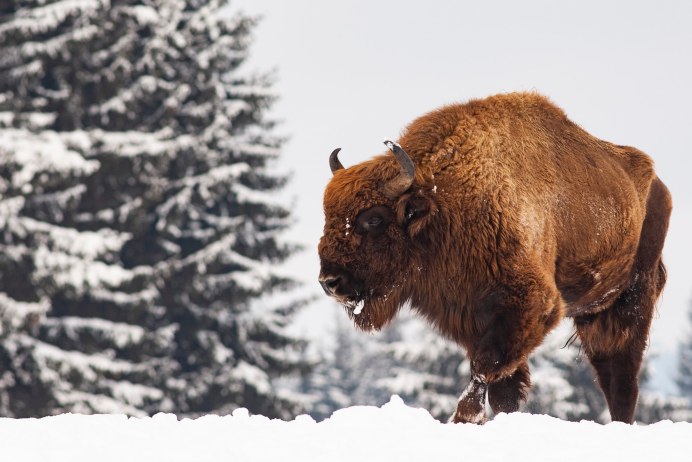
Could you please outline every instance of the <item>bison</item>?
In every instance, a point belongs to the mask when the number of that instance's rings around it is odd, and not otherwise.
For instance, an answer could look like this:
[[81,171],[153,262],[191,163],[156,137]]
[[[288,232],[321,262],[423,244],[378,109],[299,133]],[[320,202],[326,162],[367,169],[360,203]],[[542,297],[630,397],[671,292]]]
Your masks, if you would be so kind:
[[486,420],[485,397],[495,413],[517,411],[531,384],[527,358],[564,316],[570,317],[604,394],[613,420],[632,423],[638,394],[638,374],[646,346],[655,303],[665,283],[666,273],[661,256],[672,206],[670,192],[654,172],[652,159],[639,150],[596,139],[566,117],[565,113],[546,98],[534,93],[512,93],[441,107],[411,122],[397,142],[384,142],[392,152],[344,169],[334,150],[328,160],[333,174],[324,194],[325,227],[318,246],[321,267],[319,281],[325,292],[342,304],[359,329],[380,330],[407,304],[443,334],[465,348],[471,361],[472,380],[464,390],[450,421],[482,423]]

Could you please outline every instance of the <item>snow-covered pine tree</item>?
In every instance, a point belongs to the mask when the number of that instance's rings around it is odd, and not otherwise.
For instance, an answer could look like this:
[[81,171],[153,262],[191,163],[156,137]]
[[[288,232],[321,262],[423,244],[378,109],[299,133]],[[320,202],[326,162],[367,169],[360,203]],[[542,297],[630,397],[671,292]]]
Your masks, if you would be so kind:
[[[422,321],[409,316],[403,317],[398,328],[401,333],[401,339],[383,347],[393,365],[385,377],[377,381],[376,385],[387,392],[383,395],[396,394],[401,396],[407,404],[426,408],[439,420],[446,421],[456,406],[459,395],[470,379],[470,363],[463,351],[458,345],[441,337]],[[588,363],[581,361],[575,348],[563,349],[566,337],[563,330],[551,334],[532,356],[530,362],[532,386],[526,402],[520,411],[547,414],[568,420],[598,419],[606,408],[604,399],[594,380],[593,374]]]
[[395,355],[395,346],[400,344],[403,340],[403,329],[407,323],[407,317],[400,317],[380,331],[375,334],[356,332],[356,349],[366,345],[365,353],[361,358],[362,365],[357,371],[357,386],[353,395],[354,404],[364,404],[380,406],[390,401],[391,395],[395,393],[390,390],[387,381],[396,376],[402,365],[401,359]]
[[[595,374],[586,357],[580,349],[578,341],[571,345],[565,345],[566,330],[564,326],[550,335],[531,357],[530,362],[532,374],[532,388],[525,408],[528,412],[546,414],[572,421],[589,420],[605,423],[610,422],[610,417],[605,399],[596,379]],[[676,420],[689,420],[692,415],[689,410],[688,402],[680,397],[668,396],[650,389],[649,384],[649,358],[645,356],[640,377],[640,391],[635,418],[637,422],[649,424],[665,419]]]
[[[401,327],[402,340],[389,345],[391,355],[399,361],[389,377],[379,381],[380,386],[384,386],[390,394],[400,394],[406,403],[428,409],[434,417],[445,422],[456,406],[459,395],[470,379],[470,363],[462,349],[452,342],[441,337],[418,319],[408,318]],[[527,401],[520,410],[526,412],[547,414],[568,420],[577,420],[585,419],[598,420],[607,408],[589,365],[578,356],[578,347],[563,348],[566,337],[562,329],[550,335],[539,349],[530,357],[530,365],[532,386],[529,392]]]
[[564,323],[560,328],[550,334],[532,355],[529,360],[532,386],[523,410],[537,414],[545,414],[571,421],[589,420],[602,422],[609,419],[608,409],[603,395],[597,383],[595,374],[586,357],[581,351],[578,341],[572,343],[567,327]]
[[692,304],[689,305],[688,312],[688,322],[687,337],[680,343],[678,351],[678,366],[677,375],[675,380],[681,396],[685,397],[692,401]]
[[[646,390],[640,397],[636,417],[638,421],[649,423],[666,419],[674,421],[692,421],[692,335],[688,335],[692,330],[687,328],[688,337],[679,344],[677,363],[678,368],[675,380],[679,392],[677,396],[666,395]],[[688,309],[688,315],[689,325],[692,326],[692,303]]]
[[301,304],[271,303],[265,295],[294,285],[272,269],[293,251],[278,238],[289,223],[289,210],[274,200],[286,177],[271,170],[281,144],[265,114],[274,97],[267,77],[246,75],[238,69],[246,56],[254,19],[239,15],[229,19],[219,12],[226,0],[25,0],[0,6],[0,377],[0,414],[7,416],[35,416],[65,412],[122,412],[138,415],[170,410],[185,415],[228,412],[241,405],[264,415],[285,417],[294,413],[297,405],[275,388],[274,377],[304,367],[298,353],[302,342],[288,335],[284,329]]
[[688,398],[645,390],[640,394],[637,406],[635,418],[636,422],[647,424],[655,423],[664,420],[670,420],[676,422],[685,421],[692,422],[692,409]]
[[336,410],[355,405],[381,405],[389,401],[391,394],[387,388],[381,384],[381,380],[389,377],[395,370],[396,361],[391,354],[390,343],[400,339],[397,321],[375,335],[356,331],[343,312],[339,312],[335,318],[333,339],[334,343],[326,353],[320,352],[314,362],[314,366],[303,378],[297,388],[304,398],[304,406],[313,418],[320,420],[327,418]]
[[407,405],[424,408],[430,412],[432,416],[443,422],[447,422],[449,417],[456,408],[459,396],[463,389],[470,380],[470,363],[461,347],[453,342],[442,337],[422,320],[410,314],[404,314],[398,322],[399,337],[388,343],[380,354],[390,358],[392,365],[387,374],[376,383],[381,396],[399,395]]
[[[336,323],[335,348],[333,355],[323,359],[303,383],[300,391],[309,398],[305,405],[316,419],[326,418],[339,408],[355,405],[383,405],[393,393],[401,396],[408,405],[427,409],[437,419],[445,422],[455,408],[459,394],[470,379],[470,364],[464,353],[456,344],[441,337],[419,319],[403,313],[396,321],[383,332],[373,335],[358,333],[340,316]],[[553,416],[570,421],[591,420],[605,423],[610,421],[607,405],[597,382],[593,371],[577,342],[571,343],[568,323],[549,335],[529,359],[532,385],[527,401],[519,411]],[[636,419],[642,423],[652,423],[665,419],[677,421],[692,420],[688,399],[653,392],[648,387],[647,364],[645,360]]]
[[362,343],[358,344],[353,326],[345,324],[343,313],[338,313],[334,326],[334,345],[329,353],[320,352],[315,361],[315,366],[304,376],[299,388],[300,393],[306,397],[305,406],[312,417],[318,420],[322,420],[329,417],[334,411],[354,405],[356,401],[354,395],[360,384],[360,373],[366,362],[364,358],[367,353],[368,347]]
[[654,355],[650,353],[645,356],[640,373],[640,391],[635,416],[635,421],[640,423],[649,424],[658,422],[662,420],[681,421],[692,421],[692,410],[690,406],[690,400],[682,396],[666,393],[656,389],[652,385],[653,378],[658,372],[652,366]]

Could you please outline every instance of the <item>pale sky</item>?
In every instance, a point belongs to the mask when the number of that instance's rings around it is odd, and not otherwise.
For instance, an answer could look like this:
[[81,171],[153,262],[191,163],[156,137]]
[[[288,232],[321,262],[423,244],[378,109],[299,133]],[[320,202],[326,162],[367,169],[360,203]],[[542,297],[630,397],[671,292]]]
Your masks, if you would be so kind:
[[634,146],[648,153],[656,162],[657,172],[673,193],[674,211],[663,257],[670,274],[652,329],[652,351],[670,357],[685,334],[692,330],[686,314],[692,298],[692,242],[692,2],[686,1],[478,1],[384,1],[232,0],[231,9],[265,17],[256,29],[247,70],[276,70],[277,81],[273,88],[280,97],[270,115],[282,121],[278,133],[290,136],[278,168],[293,171],[293,179],[285,192],[297,222],[286,238],[304,244],[307,250],[288,261],[288,268],[318,299],[301,319],[309,336],[330,335],[324,324],[332,321],[338,308],[323,295],[316,281],[319,269],[316,247],[323,228],[322,192],[331,175],[327,155],[336,147],[343,148],[340,158],[346,167],[386,151],[381,141],[387,137],[395,138],[412,119],[444,104],[519,90],[535,90],[551,98],[574,121],[595,136],[616,143]]

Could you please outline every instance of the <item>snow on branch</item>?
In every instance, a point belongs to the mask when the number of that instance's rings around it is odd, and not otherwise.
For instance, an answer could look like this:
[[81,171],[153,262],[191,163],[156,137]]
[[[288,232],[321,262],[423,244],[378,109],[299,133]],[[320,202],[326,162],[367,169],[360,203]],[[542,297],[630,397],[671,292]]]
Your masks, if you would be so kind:
[[141,342],[147,332],[143,327],[119,322],[115,322],[100,318],[64,317],[60,318],[46,318],[41,325],[49,329],[59,329],[64,330],[69,337],[74,337],[81,331],[83,331],[97,334],[102,339],[107,339],[111,341],[116,348],[123,348],[131,344]]
[[102,393],[91,393],[70,389],[66,390],[62,389],[56,389],[55,396],[61,407],[68,409],[70,413],[85,414],[101,414],[130,415],[136,417],[146,417],[147,413],[118,399],[112,398]]
[[[100,261],[89,261],[66,253],[49,250],[46,246],[42,245],[35,250],[34,259],[36,267],[35,277],[40,281],[44,281],[47,286],[55,285],[66,288],[70,288],[78,293],[83,293],[88,290],[103,287],[117,287],[126,281],[130,281],[135,273],[115,264],[110,265]],[[52,285],[47,281],[52,281]]]
[[0,338],[8,332],[15,332],[27,324],[35,324],[50,310],[50,302],[46,299],[42,299],[38,302],[24,302],[15,300],[4,293],[0,292]]
[[132,236],[128,233],[122,233],[106,228],[95,231],[79,231],[73,228],[63,227],[25,217],[15,217],[15,232],[31,234],[37,242],[54,252],[58,252],[92,261],[120,251],[123,244]]
[[195,142],[194,137],[185,135],[175,136],[171,130],[167,129],[163,129],[156,132],[127,131],[121,132],[107,132],[99,130],[94,130],[92,134],[94,142],[103,143],[103,150],[110,153],[121,156],[130,157],[141,155],[153,156],[164,155],[170,155],[185,147],[194,146]]
[[[46,56],[51,57],[55,57],[58,53],[62,52],[67,44],[74,41],[85,41],[99,33],[99,28],[95,26],[86,26],[80,29],[77,29],[69,33],[57,36],[53,38],[37,42],[26,42],[17,47],[13,47],[6,51],[6,55],[0,59],[0,66],[4,67],[17,66],[23,63]],[[17,67],[13,72],[13,75],[18,76],[24,74],[35,74],[36,68],[26,68],[23,72],[21,67]]]
[[133,5],[135,6],[123,8],[124,10],[132,15],[137,21],[141,25],[149,25],[156,24],[160,19],[160,17],[156,10],[153,7],[145,5]]
[[98,10],[110,7],[110,0],[58,0],[44,5],[33,8],[19,9],[15,14],[13,20],[9,21],[4,24],[0,25],[0,39],[5,37],[9,34],[18,32],[25,36],[45,34],[55,29],[69,17],[73,16],[90,17],[94,16]]
[[103,354],[87,354],[77,351],[68,351],[38,340],[32,337],[22,336],[19,342],[27,342],[34,346],[34,356],[36,360],[46,366],[43,370],[52,370],[65,376],[69,375],[72,369],[87,381],[94,382],[100,380],[101,372],[107,372],[115,377],[127,373],[136,372],[146,368],[146,365],[138,365],[127,361],[111,358]]
[[243,383],[250,384],[261,394],[269,394],[272,390],[271,383],[267,374],[267,373],[258,367],[250,364],[244,361],[240,361],[233,369],[231,374],[234,379]]
[[13,188],[20,189],[25,193],[31,192],[33,188],[32,184],[37,176],[44,172],[56,172],[64,175],[85,176],[94,172],[100,166],[97,161],[85,159],[81,154],[69,148],[64,139],[59,133],[51,131],[44,131],[36,134],[25,129],[2,129],[0,133],[0,163],[4,165],[15,165],[19,167],[12,175],[11,183]]

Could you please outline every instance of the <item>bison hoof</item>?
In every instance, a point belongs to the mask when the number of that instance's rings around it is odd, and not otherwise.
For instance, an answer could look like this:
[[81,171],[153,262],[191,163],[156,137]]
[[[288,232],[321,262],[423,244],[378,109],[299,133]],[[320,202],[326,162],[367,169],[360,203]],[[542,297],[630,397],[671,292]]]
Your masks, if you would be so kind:
[[484,409],[476,414],[461,414],[458,409],[449,419],[449,423],[469,423],[473,424],[482,425],[486,423],[488,419]]
[[482,424],[486,422],[487,418],[485,410],[485,402],[487,390],[487,383],[484,376],[474,375],[471,381],[467,386],[459,400],[456,411],[450,419],[450,422],[457,423],[467,423]]

